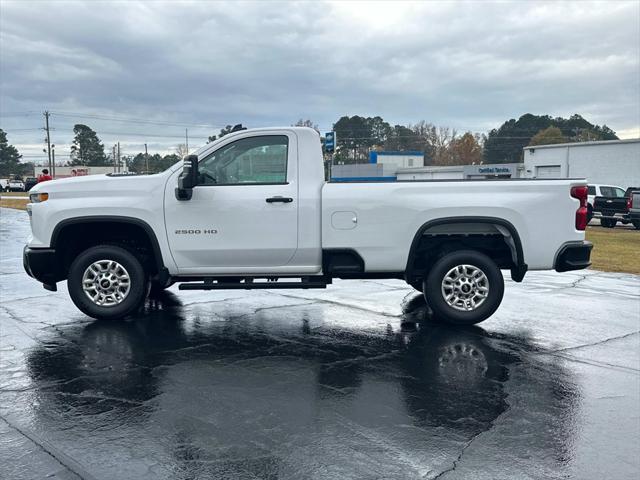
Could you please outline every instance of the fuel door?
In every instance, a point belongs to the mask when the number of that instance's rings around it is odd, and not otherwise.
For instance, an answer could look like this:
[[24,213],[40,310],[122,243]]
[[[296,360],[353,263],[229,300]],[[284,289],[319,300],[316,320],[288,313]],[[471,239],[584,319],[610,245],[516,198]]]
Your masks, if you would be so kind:
[[358,220],[356,212],[350,211],[337,211],[332,214],[331,220],[331,224],[334,229],[339,230],[348,230],[356,228]]

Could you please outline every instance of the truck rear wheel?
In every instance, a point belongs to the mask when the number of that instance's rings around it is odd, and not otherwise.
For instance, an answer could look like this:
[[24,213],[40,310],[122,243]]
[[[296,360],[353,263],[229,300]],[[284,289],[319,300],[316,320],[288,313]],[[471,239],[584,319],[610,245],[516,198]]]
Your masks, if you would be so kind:
[[493,260],[483,253],[471,250],[460,250],[448,254],[438,260],[432,267],[424,283],[423,289],[425,297],[433,311],[435,320],[441,320],[448,323],[466,325],[479,323],[492,315],[499,306],[502,300],[504,291],[504,280],[500,270]]
[[617,219],[613,219],[603,218],[601,220],[601,226],[607,228],[615,228],[615,227],[617,223]]
[[129,251],[121,247],[109,245],[101,245],[87,249],[76,258],[71,265],[68,276],[68,288],[70,296],[77,308],[87,315],[97,319],[115,319],[124,317],[138,309],[144,301],[147,288],[145,271],[140,261]]

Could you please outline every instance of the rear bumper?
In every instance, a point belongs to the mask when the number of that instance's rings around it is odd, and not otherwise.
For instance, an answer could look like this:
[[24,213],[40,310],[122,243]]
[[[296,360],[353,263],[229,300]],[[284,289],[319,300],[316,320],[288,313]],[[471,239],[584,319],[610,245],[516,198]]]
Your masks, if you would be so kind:
[[582,241],[582,242],[570,243],[564,245],[559,249],[557,253],[554,267],[557,272],[563,272],[582,269],[589,267],[591,265],[590,258],[590,254],[593,247],[593,243],[586,241]]
[[45,285],[45,288],[55,288],[55,285],[58,280],[57,261],[55,249],[41,248],[43,249],[32,249],[25,246],[23,253],[23,265],[25,270],[28,275],[41,282]]

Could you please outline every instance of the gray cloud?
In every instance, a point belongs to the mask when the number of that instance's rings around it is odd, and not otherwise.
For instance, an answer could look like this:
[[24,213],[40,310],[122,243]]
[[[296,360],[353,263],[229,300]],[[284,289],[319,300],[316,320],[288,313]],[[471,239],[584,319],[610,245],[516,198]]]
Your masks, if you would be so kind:
[[[579,112],[595,123],[605,123],[626,136],[637,134],[640,127],[640,7],[637,2],[391,3],[351,3],[95,2],[3,2],[0,18],[0,107],[6,115],[0,121],[14,143],[39,151],[42,132],[18,130],[42,126],[41,110],[148,119],[174,123],[222,125],[241,122],[251,126],[290,124],[300,117],[311,118],[325,130],[342,114],[380,115],[392,123],[411,123],[422,119],[464,130],[485,131],[526,112],[567,116]],[[133,151],[146,141],[163,150],[179,142],[183,126],[136,124],[54,114],[55,136],[62,151],[70,141],[72,123],[83,122],[95,128],[107,145],[119,139]],[[189,128],[195,146],[215,128]],[[29,115],[9,115],[22,112],[35,112]]]

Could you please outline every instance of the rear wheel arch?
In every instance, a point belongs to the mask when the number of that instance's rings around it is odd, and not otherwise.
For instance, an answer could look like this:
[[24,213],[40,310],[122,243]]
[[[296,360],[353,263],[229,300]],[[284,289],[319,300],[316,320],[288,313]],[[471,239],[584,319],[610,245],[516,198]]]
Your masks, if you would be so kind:
[[[435,230],[433,235],[429,235],[429,231],[442,226],[471,225],[493,226],[495,230],[494,236],[500,235],[505,247],[509,249],[510,259],[510,265],[503,261],[500,268],[510,268],[512,278],[516,281],[521,281],[527,269],[524,259],[522,244],[518,231],[512,223],[502,218],[471,216],[460,216],[435,219],[425,223],[419,228],[414,236],[409,253],[405,273],[406,280],[410,283],[417,281],[429,272],[420,271],[420,258],[424,251],[426,238],[437,238],[441,239],[441,245],[434,253],[431,263],[435,263],[441,256],[454,250],[463,249],[474,249],[473,243],[475,238],[479,239],[483,236],[487,236],[487,232],[479,234],[476,238],[473,231],[460,234],[439,233]],[[488,255],[492,256],[486,249],[487,242],[483,240],[478,242],[477,250]],[[456,245],[457,241],[465,244]]]

